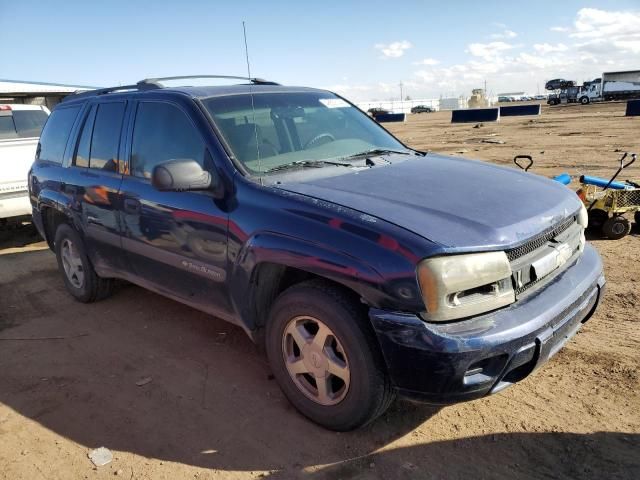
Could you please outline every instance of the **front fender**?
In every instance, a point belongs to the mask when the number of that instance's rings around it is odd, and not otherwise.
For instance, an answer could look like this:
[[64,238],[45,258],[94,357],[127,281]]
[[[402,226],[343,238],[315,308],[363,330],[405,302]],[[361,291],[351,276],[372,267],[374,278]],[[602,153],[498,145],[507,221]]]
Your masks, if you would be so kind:
[[253,281],[256,270],[259,266],[266,263],[287,267],[291,267],[341,284],[355,292],[369,305],[376,305],[382,302],[384,295],[380,288],[384,281],[383,276],[371,266],[352,256],[311,241],[272,232],[261,232],[255,234],[245,242],[232,267],[230,279],[230,291],[233,302],[243,321],[251,331],[256,327],[252,324],[249,299],[252,299],[255,292],[247,291],[247,285],[256,288]]

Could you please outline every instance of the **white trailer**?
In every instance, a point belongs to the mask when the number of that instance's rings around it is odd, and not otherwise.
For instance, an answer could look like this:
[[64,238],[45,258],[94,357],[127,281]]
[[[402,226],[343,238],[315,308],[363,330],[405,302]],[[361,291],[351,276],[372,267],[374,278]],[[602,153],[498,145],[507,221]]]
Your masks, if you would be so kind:
[[580,103],[587,104],[591,102],[634,99],[640,98],[640,69],[633,71],[611,72],[603,73],[600,81],[591,82],[583,91],[579,99]]

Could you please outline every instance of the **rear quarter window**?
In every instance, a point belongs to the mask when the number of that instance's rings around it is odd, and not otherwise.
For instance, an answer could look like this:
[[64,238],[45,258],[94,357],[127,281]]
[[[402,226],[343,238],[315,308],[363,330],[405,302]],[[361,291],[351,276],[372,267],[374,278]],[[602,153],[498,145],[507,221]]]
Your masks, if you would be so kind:
[[62,163],[66,145],[69,138],[70,133],[80,109],[79,106],[70,107],[55,109],[50,116],[43,129],[40,139],[37,156],[38,160],[55,162],[56,163]]

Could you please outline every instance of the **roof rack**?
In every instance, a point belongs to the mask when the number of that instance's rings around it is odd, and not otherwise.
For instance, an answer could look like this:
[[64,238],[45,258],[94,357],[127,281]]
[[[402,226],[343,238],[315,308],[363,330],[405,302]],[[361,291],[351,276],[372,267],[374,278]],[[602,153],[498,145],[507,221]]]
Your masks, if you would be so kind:
[[128,91],[135,90],[135,91],[156,89],[162,87],[149,84],[142,84],[139,82],[138,84],[132,85],[121,86],[104,88],[91,90],[78,90],[73,92],[72,96],[66,98],[73,99],[78,99],[78,98],[102,95],[115,92],[124,91]]
[[151,90],[165,88],[162,82],[174,80],[192,79],[199,78],[232,79],[237,80],[245,80],[256,85],[279,85],[278,83],[258,78],[235,76],[211,75],[192,75],[190,76],[180,76],[152,78],[144,79],[132,85],[121,86],[104,88],[92,90],[77,90],[70,96],[66,98],[75,99],[85,97],[101,95],[122,91],[138,91]]
[[176,80],[180,80],[202,78],[227,79],[240,80],[246,80],[253,84],[264,85],[279,85],[278,83],[254,77],[231,76],[219,75],[192,75],[188,76],[178,76],[166,77],[150,78],[139,81],[137,85],[146,86],[154,86],[157,88],[163,88],[162,82]]

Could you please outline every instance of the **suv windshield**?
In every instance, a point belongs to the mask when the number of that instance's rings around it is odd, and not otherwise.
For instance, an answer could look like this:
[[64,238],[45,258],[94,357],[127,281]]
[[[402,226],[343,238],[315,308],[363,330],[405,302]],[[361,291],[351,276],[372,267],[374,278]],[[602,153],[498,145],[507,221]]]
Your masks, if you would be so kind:
[[253,93],[253,99],[247,94],[208,98],[202,101],[236,157],[250,172],[257,174],[283,170],[285,165],[336,165],[336,162],[364,152],[408,151],[402,144],[371,120],[361,111],[340,98],[328,92],[286,92],[280,93]]

